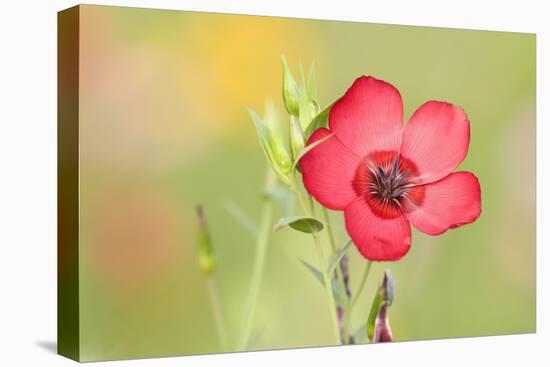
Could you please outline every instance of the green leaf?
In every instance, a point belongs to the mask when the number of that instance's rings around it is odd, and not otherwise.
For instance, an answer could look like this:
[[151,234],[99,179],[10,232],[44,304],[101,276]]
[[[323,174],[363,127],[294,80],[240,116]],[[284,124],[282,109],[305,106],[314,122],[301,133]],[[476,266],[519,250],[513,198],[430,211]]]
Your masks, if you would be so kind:
[[312,119],[305,130],[304,135],[306,140],[312,135],[315,130],[322,127],[326,127],[328,123],[328,119],[330,111],[334,103],[332,103],[327,106]]
[[374,335],[376,318],[378,314],[383,301],[383,297],[384,296],[379,293],[377,293],[373,301],[367,322],[366,329],[367,329],[367,333],[369,340],[373,340],[372,339]]
[[252,219],[244,212],[245,211],[233,201],[228,199],[224,200],[224,207],[226,210],[242,227],[244,229],[255,239],[258,237],[258,230],[256,225]]
[[323,286],[324,288],[324,281],[322,273],[317,268],[310,264],[306,261],[301,259],[299,259],[302,264],[307,268],[314,277],[318,280],[322,287]]
[[294,205],[294,196],[292,192],[284,186],[279,185],[269,190],[265,190],[264,193],[270,197],[281,209],[285,216],[290,216],[292,212]]
[[253,110],[249,108],[247,110],[251,118],[254,123],[259,137],[261,142],[262,142],[268,138],[269,132],[269,131],[267,127],[264,123],[262,118]]
[[332,275],[338,265],[343,257],[345,253],[350,247],[353,242],[350,238],[344,246],[337,250],[336,254],[330,259],[328,270],[328,275]]
[[[322,272],[315,267],[304,260],[300,259],[300,261],[319,283],[323,289],[325,289],[324,284],[324,280]],[[337,305],[342,306],[342,304],[338,286],[337,282],[334,278],[331,282],[332,292],[333,292],[333,296]]]
[[322,223],[318,220],[310,217],[294,216],[289,217],[281,218],[278,222],[274,227],[274,230],[277,231],[287,226],[289,226],[294,229],[306,233],[316,233],[321,231],[324,227]]
[[335,134],[330,134],[323,138],[316,141],[315,142],[304,147],[297,156],[293,163],[292,168],[294,170],[298,168],[298,164],[301,158],[310,151],[314,148],[327,140]]

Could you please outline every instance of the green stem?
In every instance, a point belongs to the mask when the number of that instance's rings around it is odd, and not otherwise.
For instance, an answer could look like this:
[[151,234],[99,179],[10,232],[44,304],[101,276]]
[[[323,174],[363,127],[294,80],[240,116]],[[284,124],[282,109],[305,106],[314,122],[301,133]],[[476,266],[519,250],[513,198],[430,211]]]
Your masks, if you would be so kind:
[[372,265],[372,261],[368,261],[364,272],[358,289],[354,297],[348,307],[345,314],[344,325],[345,325],[344,329],[348,337],[348,333],[349,327],[351,323],[352,312],[355,305],[363,291],[369,273]]
[[319,260],[320,265],[323,270],[322,272],[323,276],[324,286],[326,292],[333,330],[335,343],[337,345],[341,344],[337,317],[336,312],[336,305],[333,294],[332,287],[331,279],[327,271],[328,264],[327,263],[326,256],[322,247],[318,234],[313,235],[318,254]]
[[311,195],[308,195],[309,206],[310,206],[311,211],[313,218],[315,215],[315,208],[313,199]]
[[[337,265],[335,270],[338,283],[339,291],[344,313],[345,319],[346,321],[350,303],[347,298],[346,293],[343,274],[339,265]],[[336,255],[337,251],[335,239],[328,211],[324,206],[323,209],[323,214],[324,218],[327,228],[327,233],[331,247],[332,251],[332,256]],[[347,322],[345,322],[344,325],[343,335],[342,336],[344,344],[348,344],[349,340],[349,326]]]
[[368,261],[363,274],[360,284],[355,296],[352,301],[351,304],[350,309],[350,313],[353,308],[360,297],[366,283],[366,281],[372,265],[372,261]]
[[308,207],[308,205],[304,199],[301,193],[294,182],[291,187],[291,188],[294,192],[302,209],[307,216],[310,216],[312,212],[311,207],[312,209],[313,203],[311,202]]
[[227,336],[223,314],[221,308],[221,304],[219,298],[216,284],[214,276],[210,275],[207,279],[208,288],[211,305],[218,337],[222,351],[226,351],[227,343]]
[[[331,279],[328,273],[328,266],[327,259],[320,241],[319,235],[316,233],[312,233],[319,258],[319,263],[323,277],[324,286],[327,297],[333,332],[335,344],[338,345],[341,343],[337,317],[336,314],[336,305],[332,288]],[[300,203],[304,212],[308,216],[312,216],[313,206],[313,201],[311,201],[311,205],[309,208],[300,192],[296,186],[295,179],[292,182],[292,188]]]
[[[268,195],[264,195],[262,202],[260,225],[256,246],[256,252],[251,279],[251,284],[248,296],[246,320],[240,345],[241,349],[244,350],[247,348],[254,320],[255,312],[257,306],[259,293],[266,259],[267,247],[271,230],[273,211],[273,203],[271,199]],[[271,191],[276,182],[276,178],[272,170],[269,167],[266,177],[265,191]]]
[[334,255],[337,251],[336,247],[335,240],[329,215],[328,211],[324,206],[323,208],[323,212],[324,220],[327,225],[327,231],[329,240],[333,253]]

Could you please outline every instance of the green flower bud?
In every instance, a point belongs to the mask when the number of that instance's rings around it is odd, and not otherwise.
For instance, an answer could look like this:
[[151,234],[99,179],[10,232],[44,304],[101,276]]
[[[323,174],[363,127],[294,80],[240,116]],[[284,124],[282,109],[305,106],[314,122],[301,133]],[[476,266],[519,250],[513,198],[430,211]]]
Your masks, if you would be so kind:
[[372,338],[372,343],[393,342],[393,336],[388,316],[388,312],[389,304],[385,302],[382,305],[380,309],[376,319],[375,324],[374,334]]
[[292,159],[295,160],[299,155],[305,146],[305,140],[302,129],[298,120],[295,116],[290,116],[290,131],[289,135],[291,152]]
[[282,123],[276,114],[274,106],[272,101],[269,98],[266,102],[266,108],[264,118],[265,123],[268,127],[270,139],[270,144],[272,151],[275,171],[283,176],[287,176],[291,171],[292,164],[291,159],[286,147],[285,140],[285,134]]
[[201,270],[204,274],[209,275],[214,272],[215,266],[215,260],[213,254],[213,249],[208,227],[207,221],[202,206],[198,205],[196,208],[197,220],[198,220],[197,243],[198,250],[199,264]]
[[313,103],[309,101],[305,100],[300,106],[300,112],[299,116],[300,124],[303,129],[307,129],[307,128],[313,119],[316,115],[316,111],[318,110],[317,106]]
[[283,55],[282,57],[283,79],[283,99],[285,107],[289,114],[299,116],[300,94],[297,83],[295,81],[291,73],[288,65]]
[[310,103],[311,105],[311,109],[313,117],[317,116],[320,112],[320,107],[317,101],[316,100],[312,100]]
[[316,94],[315,66],[313,64],[310,70],[307,82],[307,84],[302,66],[300,64],[300,81],[299,108],[299,121],[303,131],[305,131],[320,110],[320,106],[316,100]]
[[291,171],[292,165],[289,154],[284,149],[280,149],[279,150],[277,146],[274,150],[274,156],[277,168],[276,170],[280,175],[284,182],[287,182],[287,178]]
[[308,76],[307,85],[307,89],[308,99],[316,103],[317,97],[317,90],[316,71],[316,67],[314,62],[313,62],[310,68]]
[[393,302],[394,296],[394,282],[390,270],[386,269],[384,273],[384,277],[382,282],[378,289],[373,302],[367,323],[367,333],[370,340],[374,343],[385,342],[389,342],[393,341],[393,337],[389,321],[388,310]]
[[249,110],[250,115],[256,127],[262,148],[269,163],[274,171],[285,184],[290,184],[290,174],[292,170],[292,163],[289,154],[285,145],[285,135],[280,122],[274,112],[272,105],[268,101],[264,118],[263,120],[258,114],[251,110]]

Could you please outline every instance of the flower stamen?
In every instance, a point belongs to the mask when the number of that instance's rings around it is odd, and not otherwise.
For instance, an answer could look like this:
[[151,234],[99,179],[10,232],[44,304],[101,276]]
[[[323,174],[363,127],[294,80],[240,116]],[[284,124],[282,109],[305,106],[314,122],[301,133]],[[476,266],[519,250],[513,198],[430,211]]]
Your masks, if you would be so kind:
[[[401,215],[401,209],[405,200],[410,200],[409,193],[416,186],[413,178],[418,175],[418,171],[412,162],[395,151],[378,151],[370,154],[364,159],[357,169],[355,177],[353,181],[353,186],[358,195],[363,196],[375,214],[385,218],[394,218]],[[423,189],[415,189],[414,195],[415,200],[423,198]]]

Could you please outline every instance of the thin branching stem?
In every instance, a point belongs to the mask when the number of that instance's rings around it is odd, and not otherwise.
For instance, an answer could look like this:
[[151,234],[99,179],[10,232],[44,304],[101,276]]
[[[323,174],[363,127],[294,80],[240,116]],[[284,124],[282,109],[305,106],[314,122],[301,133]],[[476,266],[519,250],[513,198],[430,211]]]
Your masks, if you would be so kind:
[[[348,320],[347,314],[349,313],[350,303],[349,299],[347,297],[343,273],[342,273],[340,265],[338,264],[335,271],[340,294],[340,298],[342,305],[344,313],[344,320]],[[328,211],[324,206],[323,208],[323,214],[327,229],[327,234],[331,248],[332,252],[332,257],[336,255],[337,251],[335,239]],[[348,344],[349,340],[349,323],[344,321],[344,326],[343,330],[341,334],[343,344]]]
[[212,274],[207,277],[208,290],[215,324],[219,342],[222,350],[225,351],[227,347],[227,334],[222,310],[215,278]]
[[[324,287],[326,292],[328,303],[335,344],[340,344],[340,336],[336,311],[336,305],[332,288],[331,278],[328,272],[328,267],[327,258],[319,237],[318,233],[313,233],[312,235],[314,239],[316,249],[318,254],[319,264],[323,277]],[[312,216],[313,209],[308,206],[301,193],[297,187],[294,178],[292,188],[306,216]]]
[[366,283],[369,273],[371,269],[372,263],[371,261],[367,261],[363,275],[358,289],[351,303],[350,311],[351,311],[360,297]]
[[[261,208],[259,232],[256,243],[256,253],[252,272],[251,281],[248,297],[246,319],[242,337],[240,343],[240,347],[243,351],[247,349],[254,321],[255,314],[264,271],[267,249],[271,231],[273,212],[273,203],[272,198],[268,195],[264,195]],[[275,184],[276,178],[271,168],[268,168],[264,192],[269,192]]]

